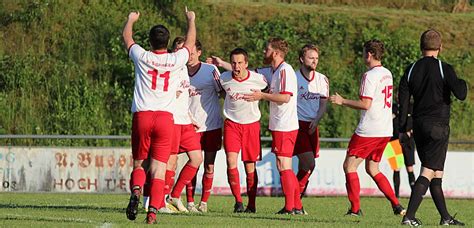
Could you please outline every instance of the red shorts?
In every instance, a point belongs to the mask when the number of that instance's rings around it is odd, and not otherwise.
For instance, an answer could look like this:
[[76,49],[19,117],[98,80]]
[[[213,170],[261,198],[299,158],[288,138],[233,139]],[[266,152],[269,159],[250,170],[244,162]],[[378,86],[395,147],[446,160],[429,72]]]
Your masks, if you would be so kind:
[[293,155],[296,155],[308,152],[313,152],[315,158],[319,157],[319,132],[317,127],[314,133],[310,135],[309,132],[309,127],[311,123],[312,122],[303,121],[299,121],[299,128]]
[[349,143],[347,153],[352,156],[355,156],[360,158],[369,159],[378,162],[380,161],[384,150],[391,137],[363,137],[356,134],[353,134]]
[[179,153],[192,151],[196,150],[201,151],[200,139],[198,133],[197,135],[193,125],[192,124],[184,125],[175,124],[174,127],[174,136],[172,140],[171,155],[175,155]]
[[211,131],[200,132],[196,133],[199,135],[200,139],[201,149],[205,151],[206,152],[216,152],[220,150],[222,146],[222,130],[220,127],[219,129],[209,130]]
[[292,158],[296,140],[296,138],[298,133],[298,129],[293,131],[286,132],[280,131],[271,131],[272,135],[272,152],[277,156],[288,157]]
[[239,153],[239,151],[242,151],[242,155],[241,157],[242,161],[248,161],[253,162],[262,160],[261,159],[260,128],[260,122],[258,121],[248,124],[240,124],[232,121],[227,118],[224,123],[224,146],[226,153],[233,152]]
[[161,111],[142,111],[133,113],[132,128],[132,135],[131,139],[132,143],[132,154],[134,160],[144,160],[148,158],[148,154],[150,153],[152,158],[165,163],[168,161],[171,149],[171,143],[173,136],[173,129],[174,122],[172,113]]

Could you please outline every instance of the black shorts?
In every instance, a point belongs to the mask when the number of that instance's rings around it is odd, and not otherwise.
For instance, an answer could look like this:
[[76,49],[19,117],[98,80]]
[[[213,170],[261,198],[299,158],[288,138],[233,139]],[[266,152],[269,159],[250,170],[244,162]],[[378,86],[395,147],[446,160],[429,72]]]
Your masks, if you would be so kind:
[[449,138],[450,129],[448,121],[442,122],[428,121],[424,121],[419,118],[416,122],[414,119],[413,132],[418,154],[422,165],[422,166],[436,171],[443,171],[446,158],[447,151]]
[[415,163],[415,142],[413,136],[404,141],[400,141],[400,143],[402,150],[404,158],[404,162],[406,166],[413,166]]

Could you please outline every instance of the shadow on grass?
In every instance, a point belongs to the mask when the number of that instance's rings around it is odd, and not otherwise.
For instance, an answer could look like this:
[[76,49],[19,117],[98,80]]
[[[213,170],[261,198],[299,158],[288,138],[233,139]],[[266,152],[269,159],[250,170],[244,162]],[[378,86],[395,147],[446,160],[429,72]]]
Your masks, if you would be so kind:
[[24,204],[26,205],[12,204],[0,204],[0,209],[5,208],[10,208],[15,209],[13,208],[30,209],[47,209],[68,210],[89,210],[103,212],[118,212],[122,213],[125,212],[125,208],[117,208],[105,207],[74,205],[30,205]]

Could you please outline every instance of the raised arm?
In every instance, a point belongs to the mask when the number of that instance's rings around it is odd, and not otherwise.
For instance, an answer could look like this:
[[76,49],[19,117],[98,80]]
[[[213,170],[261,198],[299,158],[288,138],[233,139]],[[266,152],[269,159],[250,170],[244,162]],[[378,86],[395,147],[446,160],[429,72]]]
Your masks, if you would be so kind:
[[132,44],[133,45],[135,43],[132,36],[133,34],[133,24],[139,19],[140,13],[138,12],[131,12],[129,15],[127,20],[124,26],[122,34],[125,48],[126,48],[127,52],[128,52]]
[[188,28],[184,45],[186,47],[189,49],[193,47],[195,47],[194,46],[196,42],[196,34],[195,17],[195,13],[192,11],[188,11],[187,6],[185,9],[186,19],[187,17]]

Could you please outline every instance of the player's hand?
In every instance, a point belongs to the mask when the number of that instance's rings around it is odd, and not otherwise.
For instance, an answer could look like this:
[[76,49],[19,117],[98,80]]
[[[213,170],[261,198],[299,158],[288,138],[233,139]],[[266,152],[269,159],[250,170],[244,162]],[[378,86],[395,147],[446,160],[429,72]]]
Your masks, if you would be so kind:
[[211,56],[212,61],[212,65],[213,64],[219,67],[222,67],[224,62],[220,57],[215,56]]
[[177,90],[176,93],[176,98],[180,98],[179,97],[182,93],[182,91]]
[[341,105],[343,104],[344,98],[337,93],[334,95],[330,96],[329,100],[334,104]]
[[248,94],[245,94],[244,96],[244,100],[245,100],[249,102],[257,101],[262,99],[263,97],[263,95],[261,91],[253,89],[251,89],[252,93]]
[[317,127],[319,123],[319,121],[315,120],[313,120],[310,124],[308,132],[310,135],[314,133],[315,133]]
[[186,17],[188,21],[194,21],[195,19],[195,15],[194,11],[188,11],[188,9],[186,5],[185,7],[185,11]]
[[136,12],[130,12],[129,16],[128,17],[128,21],[131,22],[136,22],[139,18],[140,14],[137,10]]

